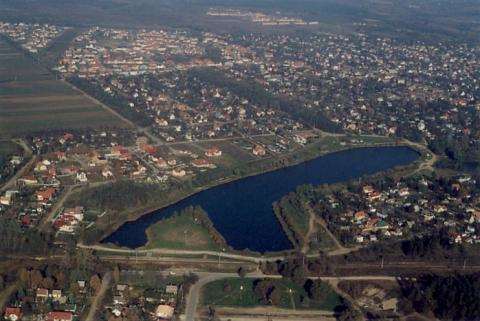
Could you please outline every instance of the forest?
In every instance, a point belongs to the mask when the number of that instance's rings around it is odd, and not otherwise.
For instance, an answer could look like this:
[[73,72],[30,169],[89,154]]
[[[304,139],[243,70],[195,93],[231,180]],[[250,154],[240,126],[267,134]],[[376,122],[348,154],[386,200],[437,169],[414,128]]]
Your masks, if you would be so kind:
[[432,313],[438,318],[442,320],[478,320],[480,317],[480,274],[477,273],[473,274],[456,274],[444,276],[433,274],[427,274],[420,277],[415,281],[409,280],[405,280],[401,281],[402,291],[406,301],[404,303],[404,310],[413,310],[422,313]]
[[0,217],[0,250],[2,253],[15,254],[48,254],[51,243],[51,237],[49,234],[45,234],[38,231],[29,229],[25,230],[22,228],[16,220],[12,220],[4,217]]
[[87,189],[81,192],[70,199],[69,203],[73,206],[81,201],[82,206],[95,209],[102,209],[114,212],[119,212],[129,208],[142,207],[156,199],[162,190],[159,185],[153,184],[134,182],[125,180],[121,180],[114,183],[102,185],[102,186],[92,189]]

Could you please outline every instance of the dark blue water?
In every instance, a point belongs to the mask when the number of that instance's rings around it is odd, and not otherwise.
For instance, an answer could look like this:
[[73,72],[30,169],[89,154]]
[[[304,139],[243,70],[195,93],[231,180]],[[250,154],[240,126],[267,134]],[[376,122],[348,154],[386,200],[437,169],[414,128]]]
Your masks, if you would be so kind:
[[102,242],[112,243],[122,246],[133,248],[145,245],[147,241],[145,231],[149,226],[170,215],[189,206],[199,205],[208,213],[217,230],[223,235],[229,245],[238,250],[247,249],[260,252],[279,251],[289,249],[293,247],[284,233],[273,212],[272,204],[288,193],[295,190],[297,186],[304,184],[311,184],[316,185],[344,181],[385,170],[401,165],[406,165],[416,160],[420,156],[417,152],[407,147],[381,147],[377,148],[360,148],[329,154],[301,164],[227,183],[198,193],[182,200],[175,204],[148,214],[135,221],[126,223]]

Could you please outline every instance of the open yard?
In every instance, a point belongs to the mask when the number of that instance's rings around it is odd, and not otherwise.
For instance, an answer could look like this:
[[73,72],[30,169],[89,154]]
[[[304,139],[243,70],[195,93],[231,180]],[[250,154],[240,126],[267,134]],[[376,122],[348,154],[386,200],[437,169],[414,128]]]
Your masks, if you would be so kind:
[[124,122],[108,110],[81,93],[73,89],[63,81],[56,80],[54,76],[32,59],[4,41],[0,40],[0,135],[13,137],[46,130],[59,129],[95,128],[125,126]]

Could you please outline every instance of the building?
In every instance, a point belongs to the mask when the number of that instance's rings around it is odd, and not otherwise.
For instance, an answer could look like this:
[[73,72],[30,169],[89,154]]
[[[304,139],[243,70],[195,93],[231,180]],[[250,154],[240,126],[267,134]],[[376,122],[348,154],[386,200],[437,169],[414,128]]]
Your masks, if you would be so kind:
[[210,157],[218,157],[222,155],[222,151],[216,147],[213,147],[208,149],[207,150],[205,153],[205,156]]
[[49,296],[49,292],[48,289],[42,288],[37,288],[36,293],[36,297],[37,301],[45,301],[47,300]]
[[196,159],[191,162],[191,163],[194,167],[201,168],[215,168],[215,165],[211,163],[205,159]]
[[253,155],[258,156],[265,156],[266,153],[265,148],[259,145],[255,145],[252,150]]
[[56,190],[55,189],[50,187],[44,190],[37,191],[36,193],[36,197],[37,201],[45,204],[46,203],[52,199],[55,194]]
[[165,291],[168,294],[177,295],[178,291],[178,287],[175,285],[167,285]]
[[175,177],[184,177],[186,175],[186,171],[182,169],[173,169],[171,173],[172,176]]
[[46,321],[73,321],[73,314],[70,312],[60,311],[57,311],[53,312],[49,312],[46,316]]
[[4,314],[4,319],[7,320],[12,321],[16,321],[21,320],[22,314],[22,312],[20,308],[14,307],[7,307]]
[[173,317],[174,309],[174,308],[168,305],[160,305],[156,308],[155,315],[156,317],[162,319],[170,319]]

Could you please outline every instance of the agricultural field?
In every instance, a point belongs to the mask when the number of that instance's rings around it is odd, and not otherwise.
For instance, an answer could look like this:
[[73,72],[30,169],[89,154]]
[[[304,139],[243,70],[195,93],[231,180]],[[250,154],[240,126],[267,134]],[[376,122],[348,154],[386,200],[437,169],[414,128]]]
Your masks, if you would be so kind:
[[32,133],[55,129],[70,129],[116,127],[123,127],[128,126],[122,120],[90,98],[75,90],[62,81],[58,80],[34,60],[4,41],[0,39],[0,136],[5,137],[21,136]]

